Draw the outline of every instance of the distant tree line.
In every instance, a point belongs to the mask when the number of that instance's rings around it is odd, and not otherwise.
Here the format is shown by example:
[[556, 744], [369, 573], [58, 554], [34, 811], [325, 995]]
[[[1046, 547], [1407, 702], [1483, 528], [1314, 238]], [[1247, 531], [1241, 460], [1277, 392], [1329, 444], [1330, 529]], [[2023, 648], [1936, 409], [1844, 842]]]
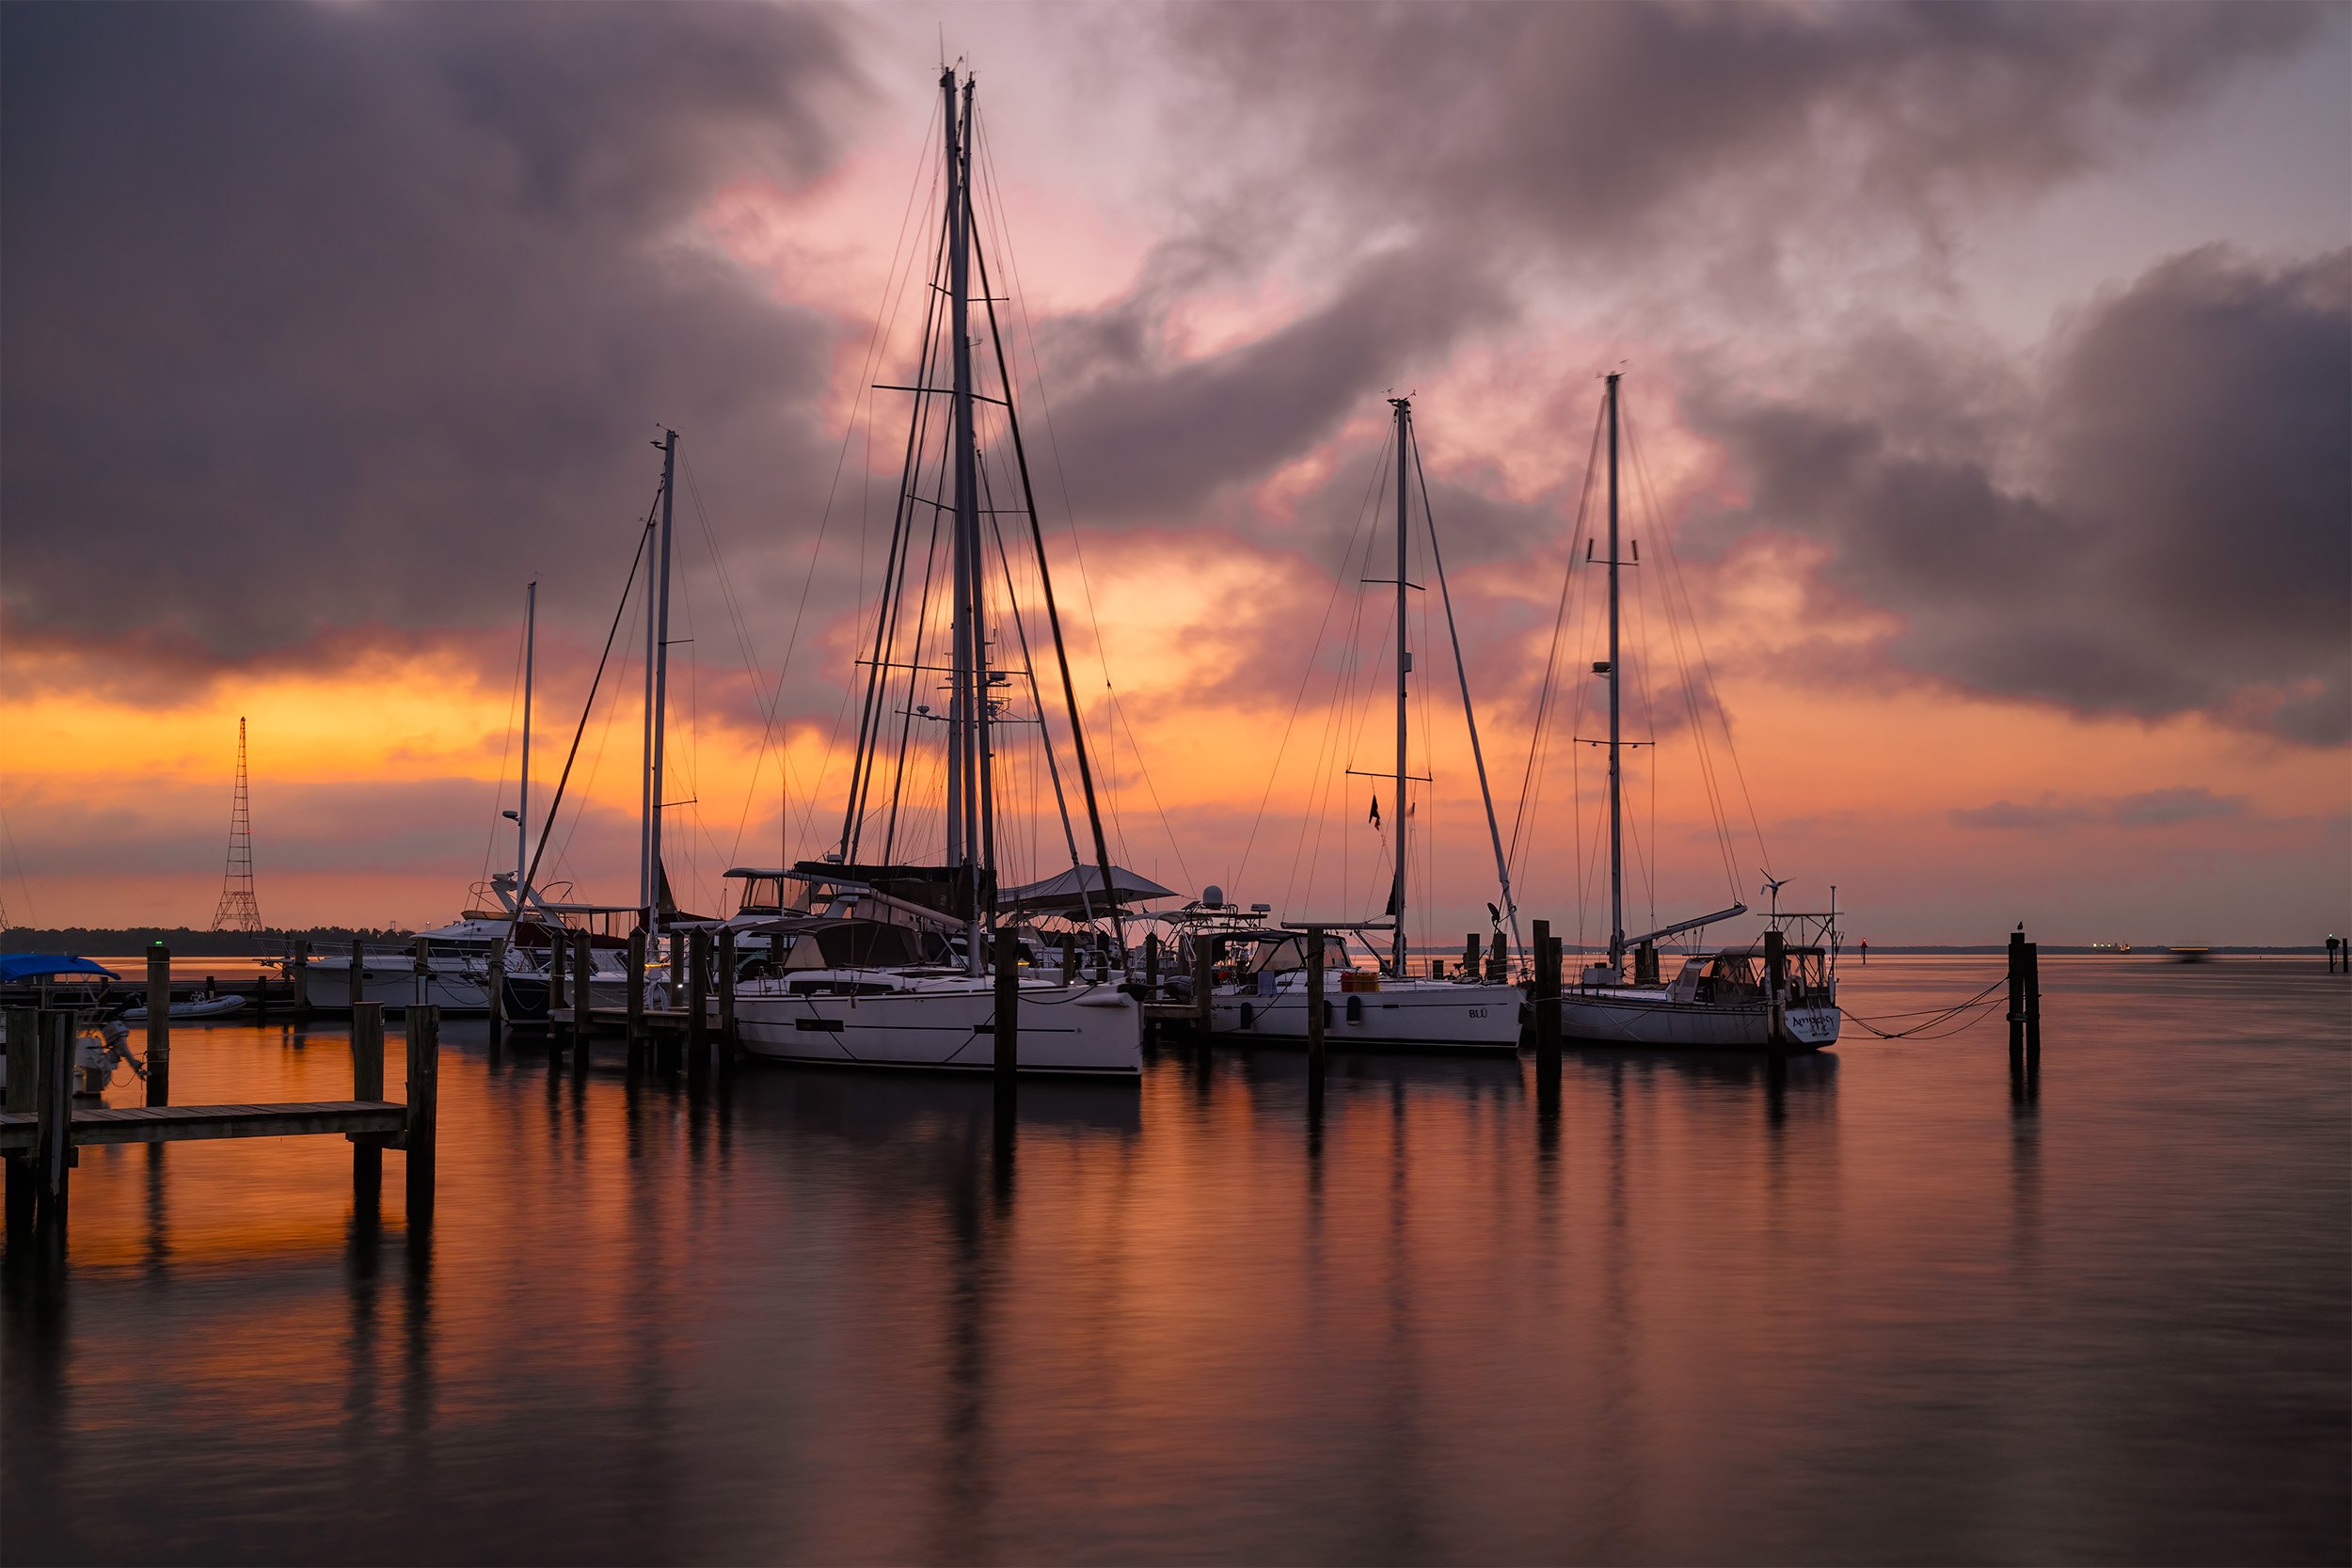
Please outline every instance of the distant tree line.
[[299, 928], [267, 928], [255, 932], [196, 930], [184, 927], [108, 928], [9, 927], [0, 929], [0, 951], [119, 956], [141, 951], [160, 941], [175, 956], [234, 956], [282, 952], [293, 939], [346, 945], [354, 940], [388, 940], [410, 937], [406, 929], [328, 927]]

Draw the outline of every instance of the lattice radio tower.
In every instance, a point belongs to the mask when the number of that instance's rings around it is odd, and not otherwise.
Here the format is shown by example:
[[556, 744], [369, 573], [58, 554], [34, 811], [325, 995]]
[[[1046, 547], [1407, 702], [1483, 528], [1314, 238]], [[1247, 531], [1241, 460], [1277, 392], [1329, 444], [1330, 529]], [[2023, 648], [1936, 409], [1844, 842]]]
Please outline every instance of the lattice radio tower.
[[254, 891], [245, 719], [241, 716], [231, 822], [223, 887], [211, 927], [215, 931], [259, 932], [262, 927]]

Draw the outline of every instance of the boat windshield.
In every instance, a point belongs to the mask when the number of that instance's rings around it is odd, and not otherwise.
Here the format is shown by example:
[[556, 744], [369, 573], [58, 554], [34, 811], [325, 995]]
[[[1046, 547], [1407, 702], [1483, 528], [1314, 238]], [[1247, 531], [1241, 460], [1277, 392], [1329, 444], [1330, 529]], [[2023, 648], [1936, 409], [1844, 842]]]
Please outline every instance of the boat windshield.
[[1245, 967], [1248, 973], [1281, 973], [1302, 970], [1306, 967], [1303, 942], [1299, 937], [1293, 936], [1275, 941], [1261, 942]]
[[[1698, 1000], [1720, 1002], [1761, 1001], [1767, 993], [1767, 980], [1764, 957], [1758, 949], [1750, 948], [1721, 951], [1712, 958], [1698, 992]], [[1786, 982], [1790, 1002], [1803, 1005], [1828, 995], [1830, 979], [1827, 955], [1819, 947], [1789, 947], [1786, 953]]]
[[809, 909], [805, 885], [794, 884], [797, 895], [787, 895], [787, 877], [781, 872], [735, 870], [726, 874], [730, 879], [741, 881], [742, 887], [737, 915], [775, 916], [790, 913], [806, 913]]

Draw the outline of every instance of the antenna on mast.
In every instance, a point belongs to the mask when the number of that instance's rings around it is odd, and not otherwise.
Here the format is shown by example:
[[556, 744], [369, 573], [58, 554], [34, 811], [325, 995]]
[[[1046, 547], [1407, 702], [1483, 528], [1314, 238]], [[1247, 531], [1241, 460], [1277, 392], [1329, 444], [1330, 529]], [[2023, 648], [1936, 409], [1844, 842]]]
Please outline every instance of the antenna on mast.
[[246, 720], [241, 716], [230, 835], [223, 887], [211, 927], [214, 931], [259, 932], [262, 927], [254, 891], [249, 809]]

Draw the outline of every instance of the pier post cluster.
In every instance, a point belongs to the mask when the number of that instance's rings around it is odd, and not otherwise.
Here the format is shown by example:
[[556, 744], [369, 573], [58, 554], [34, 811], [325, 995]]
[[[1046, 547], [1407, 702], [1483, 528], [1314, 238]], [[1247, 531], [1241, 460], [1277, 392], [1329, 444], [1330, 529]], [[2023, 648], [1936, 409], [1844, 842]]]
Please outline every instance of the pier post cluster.
[[[652, 937], [641, 927], [628, 938], [619, 1006], [600, 1005], [596, 999], [592, 942], [588, 933], [576, 931], [558, 942], [550, 957], [547, 1025], [550, 1054], [560, 1060], [568, 1050], [574, 1070], [585, 1070], [596, 1034], [619, 1034], [625, 1040], [629, 1071], [683, 1072], [691, 1084], [706, 1083], [713, 1068], [731, 1066], [738, 1055], [738, 935], [732, 928], [698, 928], [671, 932], [666, 963], [655, 959]], [[659, 976], [667, 997], [657, 996], [652, 989]]]
[[[405, 1010], [407, 1086], [405, 1104], [384, 1100], [383, 1004], [361, 1002], [352, 1008], [354, 1097], [350, 1101], [218, 1105], [170, 1105], [151, 1066], [145, 1107], [75, 1107], [77, 1038], [89, 1014], [71, 1009], [10, 1008], [6, 1014], [7, 1105], [0, 1117], [0, 1153], [6, 1154], [6, 1226], [10, 1245], [42, 1235], [62, 1246], [72, 1174], [83, 1147], [306, 1135], [342, 1135], [352, 1143], [354, 1197], [371, 1208], [380, 1193], [382, 1149], [391, 1147], [406, 1153], [406, 1211], [412, 1232], [431, 1223], [436, 1180], [439, 1008], [426, 1004]], [[150, 1016], [168, 1015], [167, 983]]]

